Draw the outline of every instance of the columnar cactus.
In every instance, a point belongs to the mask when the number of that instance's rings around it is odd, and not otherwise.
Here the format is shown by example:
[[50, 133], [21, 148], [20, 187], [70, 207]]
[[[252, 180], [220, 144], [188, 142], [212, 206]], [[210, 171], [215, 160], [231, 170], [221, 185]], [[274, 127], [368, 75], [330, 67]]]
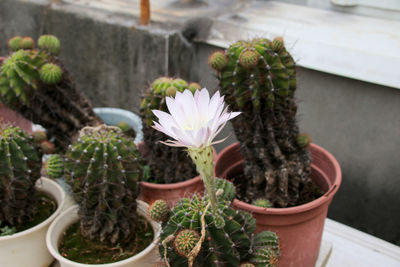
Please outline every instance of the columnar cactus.
[[101, 124], [101, 120], [94, 112], [88, 100], [77, 90], [68, 73], [63, 67], [56, 56], [59, 50], [59, 40], [54, 36], [47, 35], [39, 38], [39, 49], [33, 49], [33, 45], [28, 46], [29, 42], [34, 41], [30, 38], [13, 37], [9, 42], [10, 49], [17, 50], [9, 56], [3, 63], [0, 69], [0, 100], [10, 108], [16, 110], [28, 119], [46, 128], [50, 139], [54, 136], [56, 145], [66, 148], [76, 137], [79, 130], [85, 126], [92, 126]]
[[162, 77], [155, 80], [152, 84], [150, 88], [146, 90], [142, 99], [141, 108], [141, 116], [144, 124], [143, 129], [144, 140], [149, 152], [148, 159], [148, 163], [151, 167], [151, 175], [157, 182], [164, 183], [171, 183], [178, 182], [197, 176], [196, 168], [191, 160], [181, 148], [169, 147], [159, 143], [160, 140], [166, 140], [168, 137], [164, 134], [151, 128], [153, 121], [157, 120], [152, 111], [155, 109], [167, 112], [166, 96], [175, 96], [176, 91], [183, 92], [186, 88], [194, 92], [201, 87], [196, 83], [188, 83], [181, 79], [175, 79], [166, 77]]
[[242, 111], [242, 115], [237, 117], [232, 123], [237, 137], [241, 144], [241, 151], [245, 160], [244, 174], [247, 182], [246, 199], [266, 198], [276, 207], [283, 207], [296, 205], [299, 198], [299, 191], [307, 184], [311, 183], [310, 174], [310, 155], [306, 148], [307, 144], [303, 137], [299, 137], [299, 131], [295, 117], [297, 109], [294, 97], [296, 86], [296, 78], [295, 63], [293, 59], [285, 48], [282, 38], [276, 38], [272, 41], [260, 38], [249, 41], [239, 41], [230, 46], [225, 52], [217, 51], [209, 57], [209, 64], [218, 72], [219, 84], [221, 92], [232, 109]]
[[139, 191], [139, 181], [142, 177], [143, 165], [133, 140], [124, 136], [118, 127], [101, 125], [96, 127], [86, 127], [82, 129], [79, 138], [67, 151], [65, 162], [65, 177], [73, 192], [75, 199], [80, 207], [79, 213], [81, 220], [81, 231], [84, 236], [93, 240], [114, 244], [130, 236], [135, 227], [136, 219], [136, 201]]
[[5, 222], [11, 225], [17, 225], [32, 218], [35, 211], [35, 181], [40, 178], [41, 160], [41, 155], [37, 146], [30, 137], [17, 127], [9, 126], [2, 124], [0, 126], [0, 217], [0, 221]]

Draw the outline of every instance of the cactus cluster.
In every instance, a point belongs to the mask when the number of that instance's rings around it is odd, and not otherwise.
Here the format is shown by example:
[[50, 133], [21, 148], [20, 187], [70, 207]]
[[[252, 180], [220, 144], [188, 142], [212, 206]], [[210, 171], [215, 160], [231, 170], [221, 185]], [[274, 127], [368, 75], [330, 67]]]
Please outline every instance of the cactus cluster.
[[[229, 206], [233, 198], [231, 189], [235, 186], [225, 180], [217, 180], [216, 185], [220, 193], [222, 188], [227, 189], [230, 193], [224, 196], [224, 192], [218, 196], [218, 207], [225, 221], [225, 225], [221, 228], [216, 226], [216, 222], [212, 212], [209, 208], [209, 202], [207, 198], [196, 195], [190, 199], [186, 198], [181, 199], [172, 209], [169, 213], [170, 217], [163, 221], [159, 247], [160, 253], [165, 262], [175, 267], [186, 266], [246, 266], [245, 264], [253, 264], [248, 266], [259, 267], [273, 267], [277, 266], [280, 254], [279, 243], [277, 236], [271, 232], [262, 232], [255, 235], [255, 219], [248, 213], [244, 211], [235, 210]], [[156, 211], [150, 207], [150, 213]]]
[[34, 48], [34, 42], [32, 38], [24, 37], [14, 37], [9, 40], [9, 47], [13, 51], [7, 59], [3, 63], [0, 69], [0, 100], [10, 108], [15, 110], [28, 119], [46, 128], [50, 139], [55, 137], [55, 143], [65, 149], [75, 138], [79, 130], [85, 126], [90, 125], [97, 125], [102, 122], [93, 111], [87, 99], [77, 90], [68, 73], [63, 67], [57, 56], [60, 49], [60, 42], [57, 37], [50, 35], [42, 35], [38, 41], [38, 48]]
[[0, 127], [0, 214], [0, 221], [13, 225], [19, 224], [32, 218], [35, 211], [35, 181], [40, 178], [41, 160], [41, 153], [37, 146], [29, 136], [17, 127], [1, 124]]
[[124, 136], [119, 128], [112, 126], [101, 125], [96, 127], [86, 127], [81, 130], [79, 139], [68, 148], [65, 158], [65, 177], [67, 182], [71, 187], [74, 197], [80, 208], [79, 213], [81, 220], [81, 231], [82, 235], [92, 240], [114, 244], [129, 237], [134, 230], [137, 217], [136, 208], [136, 199], [139, 193], [139, 181], [142, 177], [143, 165], [136, 147], [132, 139]]
[[218, 75], [221, 94], [225, 96], [225, 101], [232, 109], [241, 111], [243, 113], [232, 121], [236, 136], [241, 145], [241, 151], [245, 160], [244, 174], [247, 182], [246, 189], [246, 199], [267, 198], [274, 207], [283, 207], [296, 205], [299, 199], [299, 192], [305, 185], [310, 184], [311, 161], [309, 153], [306, 147], [309, 143], [304, 137], [300, 135], [296, 120], [296, 114], [297, 108], [294, 97], [296, 86], [296, 77], [295, 62], [284, 46], [283, 38], [276, 38], [271, 41], [267, 39], [260, 38], [249, 41], [239, 41], [233, 44], [225, 51], [216, 51], [209, 58], [209, 65], [217, 71]]
[[156, 118], [152, 111], [155, 109], [167, 112], [166, 96], [175, 96], [176, 92], [183, 92], [186, 88], [194, 92], [202, 87], [197, 83], [189, 83], [181, 79], [177, 79], [165, 77], [162, 77], [155, 80], [149, 88], [145, 92], [142, 98], [141, 107], [141, 117], [143, 121], [143, 129], [144, 141], [148, 149], [149, 153], [147, 161], [151, 168], [151, 172], [152, 182], [163, 183], [171, 183], [180, 182], [193, 177], [197, 176], [196, 168], [190, 158], [185, 154], [181, 148], [170, 147], [159, 143], [159, 141], [169, 139], [166, 135], [152, 128], [153, 122]]

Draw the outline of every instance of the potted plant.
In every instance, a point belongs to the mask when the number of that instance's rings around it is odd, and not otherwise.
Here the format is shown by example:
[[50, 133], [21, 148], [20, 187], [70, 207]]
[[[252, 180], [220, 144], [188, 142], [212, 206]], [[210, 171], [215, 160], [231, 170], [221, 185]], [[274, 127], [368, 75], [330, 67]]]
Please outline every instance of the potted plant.
[[102, 125], [95, 127], [86, 127], [81, 130], [79, 139], [67, 150], [65, 157], [65, 179], [70, 186], [78, 206], [71, 207], [58, 217], [50, 227], [47, 236], [47, 245], [51, 253], [60, 263], [61, 267], [72, 266], [87, 266], [87, 264], [94, 264], [98, 266], [153, 266], [157, 256], [155, 244], [158, 238], [159, 230], [159, 225], [149, 219], [146, 213], [147, 204], [136, 200], [139, 193], [139, 182], [143, 174], [143, 164], [132, 138], [126, 137], [118, 127]]
[[[310, 143], [308, 135], [300, 134], [295, 117], [297, 109], [294, 96], [296, 88], [296, 77], [295, 62], [285, 48], [282, 38], [271, 40], [259, 38], [249, 41], [239, 41], [230, 46], [226, 51], [217, 51], [209, 56], [209, 65], [218, 72], [221, 92], [226, 95], [226, 101], [233, 109], [240, 110], [243, 114], [232, 122], [239, 143], [228, 146], [218, 157], [215, 169], [215, 176], [231, 179], [238, 185], [240, 199], [233, 202], [233, 207], [251, 212], [256, 219], [258, 231], [269, 229], [277, 233], [280, 238], [282, 249], [281, 266], [314, 266], [318, 256], [324, 222], [329, 205], [341, 182], [341, 173], [339, 165], [332, 155], [320, 147]], [[267, 206], [259, 207], [251, 204], [260, 199]]]
[[184, 266], [249, 266], [255, 267], [277, 266], [279, 258], [279, 246], [277, 237], [274, 233], [267, 231], [254, 235], [255, 221], [250, 214], [244, 211], [236, 211], [229, 205], [235, 195], [235, 188], [230, 182], [213, 178], [213, 171], [212, 144], [223, 141], [213, 141], [215, 137], [229, 120], [237, 116], [238, 112], [229, 113], [224, 107], [224, 102], [218, 91], [210, 100], [208, 90], [195, 91], [194, 95], [187, 89], [183, 93], [177, 92], [175, 98], [167, 98], [170, 114], [157, 110], [153, 112], [160, 122], [154, 122], [156, 129], [175, 139], [162, 142], [167, 145], [185, 147], [200, 174], [206, 190], [205, 196], [195, 195], [191, 198], [182, 198], [169, 213], [167, 202], [163, 201], [156, 201], [149, 207], [149, 212], [154, 219], [163, 221], [159, 247], [163, 262], [167, 266], [179, 267]]
[[46, 178], [40, 178], [41, 158], [41, 153], [39, 147], [33, 142], [32, 137], [23, 132], [20, 128], [4, 124], [0, 124], [0, 131], [0, 243], [0, 266], [15, 267], [28, 266], [37, 267], [48, 266], [53, 260], [53, 258], [46, 248], [45, 238], [47, 230], [50, 224], [62, 210], [64, 202], [65, 195], [61, 187], [56, 183]]
[[57, 56], [60, 50], [60, 42], [57, 37], [50, 35], [43, 35], [39, 37], [36, 49], [34, 40], [29, 37], [23, 37], [16, 36], [9, 40], [8, 44], [11, 51], [13, 51], [7, 59], [2, 63], [0, 74], [0, 100], [8, 107], [16, 111], [29, 120], [44, 127], [47, 131], [49, 139], [54, 139], [55, 145], [64, 149], [75, 139], [78, 134], [79, 130], [85, 126], [93, 126], [101, 124], [102, 120], [94, 113], [90, 103], [76, 87], [69, 74], [62, 64]]
[[[196, 168], [190, 158], [184, 153], [182, 153], [182, 148], [166, 146], [158, 142], [166, 138], [165, 134], [152, 128], [153, 120], [157, 120], [152, 110], [160, 110], [164, 112], [168, 110], [168, 102], [167, 97], [174, 97], [177, 92], [182, 92], [188, 88], [192, 93], [201, 88], [199, 84], [195, 83], [190, 83], [178, 78], [160, 77], [153, 82], [150, 88], [145, 91], [141, 104], [141, 115], [143, 122], [143, 137], [144, 142], [140, 147], [145, 156], [150, 172], [147, 180], [141, 182], [141, 198], [148, 203], [158, 199], [165, 199], [171, 206], [184, 196], [188, 197], [192, 194], [198, 192], [202, 192], [204, 189], [200, 176], [197, 175]], [[216, 157], [214, 149], [212, 154]]]

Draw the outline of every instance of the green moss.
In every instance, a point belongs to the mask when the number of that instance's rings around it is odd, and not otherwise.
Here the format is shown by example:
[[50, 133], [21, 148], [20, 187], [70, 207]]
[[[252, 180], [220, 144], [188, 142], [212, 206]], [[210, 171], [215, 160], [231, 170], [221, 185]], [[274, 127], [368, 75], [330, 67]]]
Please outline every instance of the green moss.
[[60, 254], [70, 260], [81, 263], [88, 264], [103, 264], [120, 261], [136, 255], [150, 245], [153, 240], [154, 236], [153, 230], [149, 222], [144, 218], [140, 216], [137, 221], [136, 228], [132, 235], [127, 239], [114, 246], [109, 246], [99, 242], [89, 240], [89, 239], [82, 236], [80, 229], [80, 222], [76, 223], [69, 227], [67, 230], [59, 248]]

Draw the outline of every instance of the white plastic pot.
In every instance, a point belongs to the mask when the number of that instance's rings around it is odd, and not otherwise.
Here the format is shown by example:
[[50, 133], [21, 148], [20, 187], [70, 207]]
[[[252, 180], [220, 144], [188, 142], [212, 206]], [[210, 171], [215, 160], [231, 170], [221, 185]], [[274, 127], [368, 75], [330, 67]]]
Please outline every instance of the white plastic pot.
[[56, 201], [58, 206], [56, 211], [51, 216], [41, 223], [27, 230], [8, 236], [0, 237], [0, 267], [48, 267], [54, 260], [52, 256], [49, 252], [46, 246], [46, 233], [51, 223], [60, 213], [63, 207], [65, 199], [65, 194], [62, 188], [55, 182], [47, 178], [43, 177], [36, 182], [36, 189], [51, 196]]
[[154, 267], [157, 262], [159, 262], [159, 257], [157, 245], [158, 244], [160, 229], [160, 224], [150, 219], [147, 212], [148, 204], [137, 199], [137, 212], [148, 220], [151, 224], [154, 234], [154, 240], [149, 246], [139, 253], [134, 256], [124, 260], [112, 263], [104, 264], [85, 264], [74, 262], [63, 257], [59, 253], [58, 248], [64, 233], [70, 225], [79, 220], [78, 213], [78, 205], [73, 206], [65, 211], [51, 224], [46, 237], [47, 246], [50, 252], [59, 263], [59, 267], [134, 267]]
[[103, 107], [94, 108], [95, 113], [103, 120], [105, 124], [110, 125], [115, 125], [122, 121], [127, 123], [136, 132], [136, 136], [134, 141], [136, 145], [143, 140], [142, 123], [141, 118], [136, 114], [130, 111], [122, 109], [117, 108]]

